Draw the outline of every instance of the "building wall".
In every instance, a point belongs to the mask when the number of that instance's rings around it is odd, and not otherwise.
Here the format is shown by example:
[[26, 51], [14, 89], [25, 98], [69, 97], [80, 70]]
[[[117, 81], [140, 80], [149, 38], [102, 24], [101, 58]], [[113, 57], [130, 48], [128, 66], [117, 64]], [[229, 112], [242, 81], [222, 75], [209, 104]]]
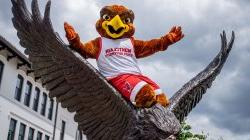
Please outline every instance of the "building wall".
[[[49, 98], [47, 99], [46, 112], [45, 116], [40, 114], [42, 97], [43, 93], [49, 93], [46, 89], [42, 87], [41, 83], [35, 81], [32, 74], [27, 75], [25, 71], [17, 68], [17, 62], [20, 61], [16, 58], [10, 59], [12, 60], [7, 61], [6, 57], [8, 52], [4, 51], [0, 51], [0, 59], [4, 64], [4, 66], [0, 88], [0, 125], [0, 140], [7, 140], [8, 133], [9, 129], [9, 126], [11, 118], [17, 120], [17, 124], [15, 134], [15, 140], [17, 140], [19, 129], [20, 123], [26, 124], [25, 140], [28, 136], [29, 126], [35, 130], [34, 140], [38, 131], [43, 132], [43, 140], [45, 135], [45, 134], [49, 136], [51, 140], [52, 138], [54, 125], [56, 106], [56, 102], [54, 98], [54, 104], [52, 120], [48, 120], [49, 102]], [[66, 122], [65, 133], [64, 140], [75, 140], [77, 129], [77, 123], [74, 122], [73, 118], [74, 114], [69, 112], [65, 109], [61, 108], [61, 105], [59, 104], [57, 120], [55, 140], [59, 140], [61, 130], [62, 120]], [[17, 79], [18, 74], [22, 75], [24, 79], [22, 91], [22, 96], [20, 102], [14, 98]], [[30, 100], [30, 106], [28, 107], [24, 105], [24, 101], [25, 91], [27, 81], [31, 82], [33, 86], [32, 87], [32, 92]], [[32, 109], [33, 102], [34, 96], [34, 91], [37, 86], [40, 90], [40, 97], [39, 104], [37, 112]]]

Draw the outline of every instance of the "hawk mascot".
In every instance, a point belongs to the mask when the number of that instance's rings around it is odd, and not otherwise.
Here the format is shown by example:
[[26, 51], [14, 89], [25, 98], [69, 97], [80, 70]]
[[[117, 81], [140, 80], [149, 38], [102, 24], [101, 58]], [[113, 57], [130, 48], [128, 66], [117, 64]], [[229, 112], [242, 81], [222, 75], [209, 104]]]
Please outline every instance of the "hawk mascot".
[[149, 56], [157, 52], [166, 50], [168, 46], [177, 42], [183, 38], [181, 27], [173, 27], [170, 32], [158, 39], [154, 39], [147, 41], [139, 40], [134, 38], [135, 28], [133, 24], [134, 19], [134, 15], [133, 11], [123, 6], [117, 5], [113, 5], [111, 6], [106, 6], [100, 10], [100, 19], [96, 23], [96, 29], [101, 36], [85, 43], [81, 42], [78, 34], [71, 25], [69, 25], [66, 21], [64, 27], [65, 27], [66, 35], [72, 49], [79, 53], [86, 58], [91, 58], [96, 59], [98, 68], [100, 72], [109, 82], [112, 85], [120, 92], [127, 101], [129, 101], [138, 107], [150, 107], [156, 103], [160, 103], [162, 106], [166, 107], [170, 102], [158, 85], [150, 79], [142, 74], [137, 62], [137, 59]]

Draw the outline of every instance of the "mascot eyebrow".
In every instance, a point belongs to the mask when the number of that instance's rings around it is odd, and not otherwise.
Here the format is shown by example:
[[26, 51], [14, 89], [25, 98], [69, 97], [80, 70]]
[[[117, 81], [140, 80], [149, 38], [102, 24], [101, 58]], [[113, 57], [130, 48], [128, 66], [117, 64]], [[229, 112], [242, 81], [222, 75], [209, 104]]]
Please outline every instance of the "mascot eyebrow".
[[113, 15], [118, 14], [123, 18], [128, 17], [130, 17], [132, 21], [132, 23], [133, 23], [135, 16], [134, 17], [134, 12], [132, 10], [128, 10], [125, 8], [111, 8], [110, 6], [106, 6], [102, 8], [100, 12], [100, 15], [101, 17], [105, 14]]

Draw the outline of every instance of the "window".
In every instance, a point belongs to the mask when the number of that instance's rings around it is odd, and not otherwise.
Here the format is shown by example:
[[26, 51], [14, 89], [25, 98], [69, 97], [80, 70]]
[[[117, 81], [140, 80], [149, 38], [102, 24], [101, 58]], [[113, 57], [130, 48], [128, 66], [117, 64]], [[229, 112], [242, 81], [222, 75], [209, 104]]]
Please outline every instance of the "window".
[[43, 93], [43, 97], [41, 105], [41, 115], [43, 115], [44, 116], [46, 112], [47, 96], [46, 93]]
[[64, 136], [66, 123], [65, 121], [62, 121], [61, 129], [60, 136], [60, 140], [64, 140]]
[[15, 95], [15, 99], [19, 101], [21, 100], [22, 90], [23, 82], [24, 78], [20, 75], [18, 75], [18, 77], [16, 85]]
[[0, 61], [0, 86], [1, 84], [2, 77], [4, 65], [2, 61]]
[[33, 110], [36, 111], [38, 110], [39, 101], [40, 95], [40, 89], [36, 87], [35, 90], [35, 92], [33, 104]]
[[34, 136], [34, 129], [33, 128], [29, 128], [28, 140], [33, 140]]
[[37, 135], [37, 139], [35, 140], [42, 140], [42, 133], [38, 131]]
[[11, 119], [10, 122], [8, 134], [7, 140], [14, 140], [15, 133], [16, 127], [16, 125], [17, 121], [13, 119]]
[[45, 136], [45, 140], [49, 140], [50, 137], [46, 135]]
[[51, 120], [52, 120], [53, 112], [54, 104], [54, 100], [52, 99], [50, 99], [50, 103], [48, 115], [48, 119]]
[[30, 100], [32, 88], [32, 84], [28, 81], [26, 86], [25, 93], [24, 104], [29, 107], [30, 103]]
[[26, 125], [21, 123], [20, 125], [19, 132], [18, 140], [24, 140], [25, 133]]

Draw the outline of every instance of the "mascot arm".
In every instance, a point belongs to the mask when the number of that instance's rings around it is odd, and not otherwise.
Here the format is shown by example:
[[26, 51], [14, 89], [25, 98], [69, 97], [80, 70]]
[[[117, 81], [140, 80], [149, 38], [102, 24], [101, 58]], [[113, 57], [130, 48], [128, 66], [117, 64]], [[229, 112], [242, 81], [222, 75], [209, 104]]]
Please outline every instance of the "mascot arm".
[[177, 42], [183, 38], [185, 36], [182, 33], [181, 27], [173, 27], [170, 32], [166, 35], [158, 39], [153, 39], [149, 41], [145, 41], [139, 40], [134, 39], [132, 40], [134, 44], [135, 54], [137, 58], [141, 58], [146, 57], [155, 53], [159, 51], [163, 51], [167, 49], [169, 45], [173, 44]]
[[99, 48], [99, 38], [97, 38], [86, 43], [82, 43], [80, 40], [79, 35], [78, 37], [70, 41], [69, 41], [71, 49], [75, 50], [77, 52], [82, 56], [85, 58], [91, 58], [95, 59], [97, 57], [99, 50], [100, 46]]
[[70, 44], [70, 48], [74, 50], [79, 53], [79, 54], [85, 58], [96, 58], [99, 52], [100, 45], [99, 40], [99, 38], [97, 38], [86, 43], [82, 43], [79, 36], [75, 31], [73, 27], [67, 23], [64, 24], [66, 35], [66, 36]]

